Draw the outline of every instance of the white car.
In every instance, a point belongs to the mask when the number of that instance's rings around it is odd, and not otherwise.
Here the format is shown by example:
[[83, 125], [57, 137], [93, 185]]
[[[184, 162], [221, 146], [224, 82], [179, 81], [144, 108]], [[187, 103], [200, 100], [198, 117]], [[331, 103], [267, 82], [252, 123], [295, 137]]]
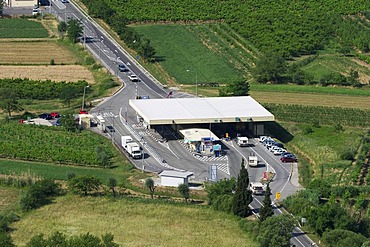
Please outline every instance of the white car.
[[129, 80], [133, 82], [137, 82], [141, 80], [136, 76], [138, 75], [132, 74], [128, 76]]
[[265, 139], [269, 139], [271, 137], [267, 136], [260, 136], [259, 138], [259, 142], [262, 142], [260, 143], [264, 142]]
[[280, 148], [273, 151], [274, 156], [275, 155], [280, 155], [284, 153], [285, 151], [286, 153], [286, 150], [282, 148]]

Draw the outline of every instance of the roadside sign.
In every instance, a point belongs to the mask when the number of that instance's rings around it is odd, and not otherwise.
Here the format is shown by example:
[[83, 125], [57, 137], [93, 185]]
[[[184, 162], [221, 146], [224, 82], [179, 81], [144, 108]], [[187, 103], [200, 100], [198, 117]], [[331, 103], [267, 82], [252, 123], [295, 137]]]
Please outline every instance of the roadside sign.
[[282, 193], [278, 192], [277, 191], [275, 199], [278, 200], [280, 200], [281, 196], [281, 194]]
[[263, 180], [266, 180], [264, 181], [268, 180], [268, 176], [267, 172], [263, 172]]

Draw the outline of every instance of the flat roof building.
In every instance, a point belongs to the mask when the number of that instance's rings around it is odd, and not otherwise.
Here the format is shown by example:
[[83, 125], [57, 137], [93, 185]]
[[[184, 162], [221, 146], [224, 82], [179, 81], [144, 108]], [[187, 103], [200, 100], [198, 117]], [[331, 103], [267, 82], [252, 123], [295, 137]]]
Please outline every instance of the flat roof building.
[[129, 100], [129, 104], [137, 113], [142, 119], [145, 125], [149, 127], [153, 125], [174, 124], [197, 124], [214, 122], [221, 123], [250, 122], [255, 122], [274, 121], [274, 116], [267, 110], [250, 96], [240, 96], [238, 97], [219, 97], [197, 98], [175, 98], [157, 99], [135, 100]]

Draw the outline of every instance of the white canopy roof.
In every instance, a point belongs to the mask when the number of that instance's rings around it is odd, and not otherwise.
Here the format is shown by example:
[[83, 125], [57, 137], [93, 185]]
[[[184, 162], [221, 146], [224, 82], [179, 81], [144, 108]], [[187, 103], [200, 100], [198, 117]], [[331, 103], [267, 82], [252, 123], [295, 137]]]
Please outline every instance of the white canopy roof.
[[192, 128], [194, 129], [186, 129], [180, 130], [180, 132], [184, 137], [185, 140], [192, 142], [197, 141], [201, 141], [202, 138], [210, 138], [214, 141], [218, 141], [219, 139], [215, 134], [210, 131], [212, 130], [206, 129]]
[[274, 121], [274, 116], [250, 96], [240, 96], [238, 97], [220, 97], [198, 98], [172, 98], [160, 99], [130, 100], [129, 104], [143, 119], [148, 125], [159, 124], [183, 124], [200, 123], [223, 122], [249, 122]]

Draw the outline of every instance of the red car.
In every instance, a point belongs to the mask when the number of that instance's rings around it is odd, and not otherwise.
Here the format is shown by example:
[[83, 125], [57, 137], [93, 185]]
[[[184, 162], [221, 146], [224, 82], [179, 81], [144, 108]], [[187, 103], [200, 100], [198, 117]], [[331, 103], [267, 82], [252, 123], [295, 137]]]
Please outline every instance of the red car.
[[61, 115], [57, 112], [51, 112], [50, 115], [54, 118], [59, 118], [60, 116]]
[[294, 156], [283, 156], [285, 157], [281, 157], [280, 159], [283, 163], [290, 162], [296, 162], [298, 161], [296, 157]]
[[79, 113], [80, 114], [88, 114], [88, 111], [84, 110], [81, 109]]

